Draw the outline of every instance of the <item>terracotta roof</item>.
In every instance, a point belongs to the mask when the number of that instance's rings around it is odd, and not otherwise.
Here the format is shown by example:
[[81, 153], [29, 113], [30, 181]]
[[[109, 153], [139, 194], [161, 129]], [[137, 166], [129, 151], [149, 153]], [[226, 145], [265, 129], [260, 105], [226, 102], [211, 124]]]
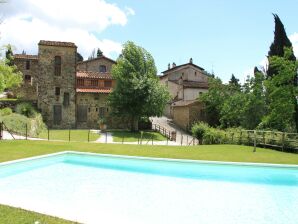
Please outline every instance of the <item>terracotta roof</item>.
[[[199, 69], [203, 71], [205, 70], [203, 68], [192, 63], [187, 63], [185, 64], [184, 64], [177, 66], [171, 68], [162, 72], [163, 73], [165, 73], [175, 70], [184, 66], [190, 65]], [[163, 76], [165, 76], [164, 74]]]
[[116, 63], [117, 62], [105, 56], [101, 56], [96, 58], [95, 58], [83, 61], [77, 62], [77, 64], [82, 64], [87, 63], [91, 61], [95, 61], [101, 59], [105, 59], [112, 62], [112, 63]]
[[172, 102], [172, 106], [189, 106], [193, 104], [197, 104], [201, 103], [197, 100], [179, 100], [181, 101], [177, 101], [173, 103]]
[[112, 77], [110, 73], [104, 73], [89, 71], [77, 71], [76, 76], [78, 78], [86, 78], [103, 79], [110, 79], [111, 81]]
[[107, 89], [88, 89], [78, 88], [77, 87], [76, 92], [81, 93], [111, 93], [112, 91], [112, 89], [111, 88]]
[[64, 42], [56, 41], [52, 41], [40, 40], [39, 44], [38, 45], [54, 46], [69, 47], [75, 47], [75, 48], [77, 47], [74, 43], [70, 42]]
[[20, 54], [15, 54], [13, 55], [14, 59], [27, 59], [34, 60], [38, 60], [38, 55], [34, 55]]
[[175, 83], [179, 85], [181, 85], [182, 85], [187, 88], [197, 88], [208, 89], [208, 83], [206, 82], [201, 82], [189, 81], [185, 81], [185, 80], [180, 84], [179, 83], [178, 79], [177, 81], [174, 81], [168, 80]]

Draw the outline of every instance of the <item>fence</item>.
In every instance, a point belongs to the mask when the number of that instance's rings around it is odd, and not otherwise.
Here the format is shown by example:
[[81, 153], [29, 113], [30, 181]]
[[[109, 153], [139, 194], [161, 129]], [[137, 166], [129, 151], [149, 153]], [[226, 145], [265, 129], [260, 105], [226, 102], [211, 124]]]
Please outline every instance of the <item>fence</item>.
[[224, 143], [228, 143], [244, 145], [251, 145], [249, 146], [268, 148], [287, 152], [298, 153], [298, 133], [290, 133], [274, 131], [251, 130], [240, 130], [238, 131], [227, 131], [225, 134]]
[[160, 132], [160, 133], [172, 141], [176, 141], [176, 135], [177, 135], [176, 131], [171, 131], [157, 124], [152, 124], [152, 130]]

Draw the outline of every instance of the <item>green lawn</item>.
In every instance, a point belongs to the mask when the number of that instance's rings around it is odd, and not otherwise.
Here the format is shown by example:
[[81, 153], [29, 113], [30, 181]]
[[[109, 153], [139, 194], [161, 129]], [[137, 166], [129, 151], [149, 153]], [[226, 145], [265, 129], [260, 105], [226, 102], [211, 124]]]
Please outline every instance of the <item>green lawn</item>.
[[40, 214], [38, 213], [28, 211], [21, 209], [8, 206], [0, 205], [0, 223], [3, 224], [34, 224], [38, 222], [40, 224], [72, 224], [76, 222], [73, 222], [54, 217]]
[[[74, 141], [87, 142], [88, 140], [88, 134], [89, 130], [79, 130], [75, 129], [77, 130], [70, 130], [70, 141]], [[69, 130], [50, 130], [49, 134], [50, 140], [60, 140], [69, 141]], [[94, 141], [98, 139], [100, 136], [100, 135], [90, 131], [89, 139], [90, 141]], [[48, 139], [48, 131], [43, 131], [37, 138]]]
[[[298, 154], [285, 153], [268, 149], [257, 148], [257, 152], [253, 153], [253, 147], [233, 145], [215, 145], [193, 146], [161, 146], [141, 145], [103, 144], [95, 143], [73, 142], [31, 141], [20, 140], [16, 141], [0, 141], [0, 162], [13, 160], [28, 157], [68, 150], [88, 152], [125, 155], [129, 155], [151, 157], [172, 158], [202, 160], [225, 161], [267, 163], [290, 164], [298, 164]], [[2, 205], [0, 205], [0, 223], [9, 223], [14, 224], [33, 223], [38, 220], [41, 223], [71, 223], [71, 222], [60, 220], [56, 218]]]
[[[141, 135], [142, 137], [142, 142], [145, 143], [152, 140], [153, 137], [153, 141], [165, 141], [166, 139], [167, 138], [157, 132], [147, 131], [139, 132], [121, 131], [112, 131], [113, 141], [116, 142], [123, 142], [121, 141], [128, 142], [136, 142], [141, 140]], [[143, 136], [142, 134], [143, 132]]]

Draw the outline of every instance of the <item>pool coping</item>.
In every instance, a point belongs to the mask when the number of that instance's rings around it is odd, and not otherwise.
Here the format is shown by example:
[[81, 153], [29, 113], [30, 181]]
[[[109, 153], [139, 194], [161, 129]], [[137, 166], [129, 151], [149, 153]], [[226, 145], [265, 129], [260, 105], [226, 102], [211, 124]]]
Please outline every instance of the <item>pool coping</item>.
[[144, 160], [159, 161], [175, 162], [186, 163], [207, 164], [222, 165], [227, 165], [248, 166], [263, 167], [286, 168], [293, 168], [298, 169], [298, 165], [290, 164], [282, 164], [264, 163], [242, 162], [233, 162], [223, 161], [201, 160], [184, 159], [166, 158], [155, 157], [133, 156], [125, 155], [109, 154], [97, 153], [89, 152], [71, 151], [65, 150], [67, 151], [62, 151], [60, 152], [47, 154], [43, 155], [35, 156], [19, 159], [3, 162], [0, 163], [0, 168], [7, 165], [24, 162], [32, 160], [40, 159], [55, 156], [71, 154], [84, 155], [95, 156], [108, 157], [115, 158], [138, 159]]

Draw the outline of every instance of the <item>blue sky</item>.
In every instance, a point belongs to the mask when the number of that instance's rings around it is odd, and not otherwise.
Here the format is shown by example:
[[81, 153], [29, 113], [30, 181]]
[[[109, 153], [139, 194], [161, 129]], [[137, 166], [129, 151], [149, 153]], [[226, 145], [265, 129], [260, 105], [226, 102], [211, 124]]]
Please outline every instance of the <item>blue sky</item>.
[[157, 1], [153, 4], [154, 1], [141, 1], [132, 0], [128, 1], [121, 1], [120, 5], [128, 5], [135, 11], [135, 15], [131, 17], [128, 23], [125, 27], [112, 27], [100, 34], [118, 41], [123, 42], [127, 40], [132, 40], [147, 49], [154, 57], [159, 72], [166, 70], [168, 62], [175, 62], [178, 64], [186, 63], [192, 56], [195, 63], [209, 71], [214, 70], [215, 74], [224, 80], [228, 80], [233, 72], [238, 78], [243, 77], [245, 73], [263, 60], [267, 53], [270, 45], [273, 40], [274, 22], [272, 13], [277, 13], [280, 17], [284, 24], [288, 35], [291, 35], [298, 31], [298, 2], [294, 0], [265, 0], [259, 1], [255, 0], [245, 1], [234, 0], [182, 1]]
[[100, 47], [107, 56], [116, 59], [121, 50], [121, 45], [128, 40], [132, 41], [148, 50], [154, 57], [159, 74], [167, 68], [167, 64], [174, 62], [178, 65], [188, 62], [191, 56], [194, 62], [208, 71], [212, 71], [226, 82], [230, 77], [232, 73], [242, 81], [247, 74], [264, 60], [273, 39], [274, 23], [272, 13], [278, 13], [295, 47], [295, 53], [298, 54], [298, 4], [297, 0], [253, 0], [247, 1], [227, 0], [191, 1], [173, 0], [153, 1], [145, 0], [141, 1], [135, 0], [86, 0], [82, 1], [60, 0], [10, 0], [5, 6], [1, 5], [0, 12], [3, 22], [0, 27], [1, 31], [0, 45], [10, 43], [15, 46], [16, 52], [20, 52], [24, 49], [28, 53], [37, 54], [37, 42], [41, 39], [68, 41], [76, 42], [78, 49], [86, 59], [94, 48]]

